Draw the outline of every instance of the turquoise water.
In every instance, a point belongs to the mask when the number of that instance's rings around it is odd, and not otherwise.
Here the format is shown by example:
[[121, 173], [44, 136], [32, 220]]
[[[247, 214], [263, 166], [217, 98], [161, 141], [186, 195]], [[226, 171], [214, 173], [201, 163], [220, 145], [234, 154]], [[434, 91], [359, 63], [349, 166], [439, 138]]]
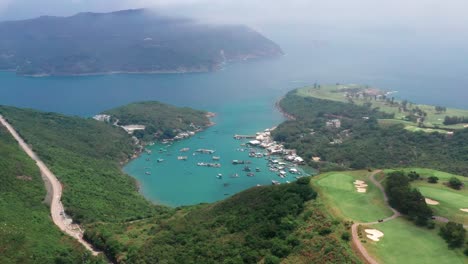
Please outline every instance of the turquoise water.
[[[124, 170], [140, 181], [142, 193], [153, 201], [170, 205], [180, 205], [216, 201], [257, 184], [270, 184], [272, 179], [280, 179], [265, 168], [265, 159], [252, 159], [251, 168], [260, 167], [262, 172], [251, 178], [240, 172], [240, 178], [229, 178], [229, 174], [242, 169], [230, 165], [231, 159], [247, 159], [247, 153], [236, 151], [241, 142], [232, 139], [233, 134], [250, 134], [279, 124], [284, 118], [274, 109], [274, 103], [289, 90], [316, 82], [323, 83], [361, 83], [398, 91], [397, 95], [418, 103], [438, 104], [450, 107], [468, 108], [468, 64], [465, 59], [468, 55], [468, 41], [452, 36], [435, 36], [416, 34], [410, 32], [374, 31], [322, 30], [312, 27], [304, 27], [264, 29], [266, 34], [281, 45], [287, 55], [281, 58], [228, 65], [224, 70], [214, 73], [161, 75], [107, 75], [101, 76], [32, 78], [17, 76], [13, 73], [0, 72], [0, 104], [18, 106], [82, 116], [90, 116], [107, 109], [135, 101], [156, 100], [180, 106], [189, 106], [217, 113], [216, 125], [190, 139], [175, 144], [168, 149], [171, 156], [160, 155], [166, 161], [155, 165], [160, 147], [156, 145], [148, 163], [146, 154], [127, 165]], [[216, 149], [216, 156], [221, 156], [222, 169], [202, 168], [195, 165], [199, 161], [210, 161], [210, 156], [190, 156], [188, 161], [177, 161], [178, 151], [182, 147]], [[145, 175], [145, 167], [151, 167], [152, 175]], [[215, 177], [219, 173], [223, 173], [224, 177], [221, 181]]]

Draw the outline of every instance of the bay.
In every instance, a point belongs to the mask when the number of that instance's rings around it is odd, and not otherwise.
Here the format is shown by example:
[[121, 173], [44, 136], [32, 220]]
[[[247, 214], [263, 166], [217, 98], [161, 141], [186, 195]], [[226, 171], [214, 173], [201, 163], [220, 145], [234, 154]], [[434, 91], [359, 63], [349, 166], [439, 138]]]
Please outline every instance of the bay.
[[[216, 201], [258, 184], [271, 184], [271, 180], [279, 179], [274, 173], [268, 172], [265, 159], [252, 159], [251, 168], [259, 167], [262, 171], [254, 177], [247, 177], [241, 171], [242, 167], [234, 167], [230, 164], [232, 159], [247, 159], [247, 153], [237, 151], [241, 142], [232, 139], [233, 134], [251, 134], [276, 125], [285, 120], [274, 106], [275, 102], [289, 90], [314, 83], [359, 83], [398, 91], [397, 96], [418, 103], [437, 104], [449, 107], [468, 108], [468, 75], [468, 66], [464, 59], [468, 56], [466, 39], [442, 38], [435, 35], [419, 35], [403, 31], [368, 31], [319, 29], [312, 27], [264, 28], [266, 34], [282, 46], [286, 55], [280, 58], [231, 64], [226, 66], [221, 72], [209, 73], [157, 75], [110, 75], [75, 77], [55, 77], [35, 78], [18, 76], [10, 72], [0, 72], [0, 104], [38, 109], [88, 117], [107, 109], [136, 101], [155, 100], [180, 106], [188, 106], [217, 113], [214, 119], [216, 125], [190, 139], [176, 143], [169, 148], [167, 153], [158, 153], [159, 146], [155, 145], [149, 163], [146, 154], [130, 163], [123, 169], [140, 182], [142, 193], [153, 202], [174, 206]], [[222, 169], [196, 167], [197, 162], [210, 160], [211, 156], [190, 156], [188, 161], [180, 161], [176, 159], [182, 147], [216, 149], [215, 155], [221, 157]], [[232, 173], [242, 173], [239, 178], [228, 178]], [[218, 173], [223, 173], [223, 180], [215, 178]], [[166, 161], [157, 164], [158, 155]], [[294, 179], [291, 175], [283, 181]], [[144, 174], [151, 169], [151, 175]]]

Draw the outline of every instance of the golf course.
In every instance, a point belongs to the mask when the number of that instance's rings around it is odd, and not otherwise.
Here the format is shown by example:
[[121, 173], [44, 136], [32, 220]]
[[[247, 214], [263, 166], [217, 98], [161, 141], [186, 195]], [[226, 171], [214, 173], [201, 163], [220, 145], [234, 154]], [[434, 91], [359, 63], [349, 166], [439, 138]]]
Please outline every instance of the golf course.
[[[439, 227], [444, 223], [436, 223], [436, 228], [432, 229], [425, 227], [420, 227], [402, 216], [384, 222], [374, 223], [377, 221], [391, 216], [392, 212], [385, 203], [383, 194], [380, 190], [370, 179], [371, 171], [353, 171], [329, 172], [312, 178], [311, 183], [317, 190], [328, 210], [337, 217], [343, 220], [361, 223], [358, 228], [358, 236], [360, 242], [375, 261], [381, 263], [466, 263], [466, 257], [460, 249], [448, 249], [447, 244], [438, 234]], [[468, 208], [466, 189], [460, 190], [453, 190], [443, 184], [454, 175], [448, 173], [426, 169], [401, 169], [407, 172], [416, 170], [424, 179], [412, 182], [412, 186], [417, 187], [426, 196], [441, 203], [436, 206], [430, 206], [436, 214], [461, 223], [465, 223], [468, 213], [459, 210], [463, 205]], [[441, 180], [436, 184], [431, 184], [424, 180], [429, 176], [436, 176]], [[375, 175], [375, 179], [380, 182], [384, 181], [384, 174], [395, 170], [386, 170], [382, 173]], [[355, 183], [360, 181], [364, 182], [367, 186], [365, 192], [358, 190]], [[372, 232], [382, 233], [378, 239], [372, 239]], [[460, 176], [461, 180], [466, 184], [466, 180]]]
[[[381, 89], [355, 84], [336, 84], [334, 85], [316, 85], [313, 87], [305, 87], [298, 90], [297, 94], [304, 97], [312, 97], [320, 99], [341, 102], [351, 102], [358, 105], [371, 104], [372, 108], [377, 108], [381, 111], [387, 113], [394, 114], [394, 119], [385, 119], [379, 120], [380, 125], [403, 124], [406, 129], [412, 131], [435, 132], [447, 133], [447, 130], [465, 129], [468, 125], [463, 123], [450, 125], [444, 125], [444, 120], [445, 116], [468, 117], [468, 110], [451, 108], [443, 108], [443, 111], [437, 111], [435, 106], [420, 104], [416, 104], [406, 101], [400, 101], [394, 98], [394, 92], [379, 90]], [[407, 117], [412, 111], [417, 109], [424, 111], [426, 114], [424, 122], [424, 127], [419, 127], [417, 123], [408, 121]], [[352, 93], [359, 95], [351, 98], [346, 96]], [[402, 110], [404, 104], [406, 111]]]
[[[421, 175], [421, 179], [412, 182], [412, 186], [416, 187], [426, 197], [439, 203], [433, 205], [429, 204], [435, 215], [443, 217], [456, 222], [468, 225], [468, 213], [459, 209], [468, 209], [468, 184], [468, 178], [448, 173], [430, 169], [416, 168], [406, 168], [400, 170], [407, 172], [414, 171]], [[459, 190], [456, 190], [447, 186], [447, 183], [451, 177], [456, 177], [463, 183], [465, 187]], [[439, 178], [438, 183], [428, 183], [427, 178], [433, 176]], [[390, 172], [393, 170], [385, 170], [385, 172]]]

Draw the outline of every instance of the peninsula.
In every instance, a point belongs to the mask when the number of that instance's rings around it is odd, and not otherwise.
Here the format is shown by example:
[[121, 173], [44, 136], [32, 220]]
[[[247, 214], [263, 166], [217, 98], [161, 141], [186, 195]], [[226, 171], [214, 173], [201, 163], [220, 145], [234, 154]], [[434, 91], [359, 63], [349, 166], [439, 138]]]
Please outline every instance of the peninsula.
[[215, 25], [205, 24], [185, 18], [169, 17], [144, 9], [118, 11], [110, 13], [81, 13], [68, 17], [44, 16], [30, 20], [0, 22], [0, 70], [11, 70], [23, 75], [37, 76], [60, 75], [81, 75], [123, 73], [169, 73], [206, 72], [218, 70], [224, 63], [279, 56], [283, 53], [279, 46], [259, 33], [245, 26], [239, 25]]

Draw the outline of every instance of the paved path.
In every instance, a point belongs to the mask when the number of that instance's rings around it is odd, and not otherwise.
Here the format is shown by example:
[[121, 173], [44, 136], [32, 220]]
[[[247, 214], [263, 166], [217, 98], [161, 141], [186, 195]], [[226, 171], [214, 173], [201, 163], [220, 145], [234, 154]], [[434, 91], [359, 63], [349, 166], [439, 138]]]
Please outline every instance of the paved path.
[[[374, 264], [378, 264], [378, 262], [370, 255], [362, 244], [358, 235], [358, 225], [372, 225], [380, 223], [378, 220], [374, 222], [362, 223], [354, 223], [351, 228], [352, 234], [353, 243], [355, 247], [359, 252], [362, 257], [364, 258], [367, 263]], [[378, 188], [380, 189], [383, 194], [385, 203], [392, 211], [393, 215], [382, 220], [382, 222], [393, 220], [401, 215], [398, 211], [391, 207], [388, 203], [388, 198], [381, 183], [375, 179], [375, 175], [381, 172], [381, 170], [377, 170], [372, 172], [369, 178], [372, 183]]]
[[83, 231], [76, 225], [72, 225], [72, 219], [66, 217], [64, 213], [64, 208], [61, 202], [62, 190], [62, 186], [56, 177], [39, 158], [25, 142], [8, 122], [0, 114], [0, 123], [5, 126], [10, 133], [16, 140], [29, 157], [34, 160], [39, 168], [42, 175], [44, 177], [50, 182], [51, 187], [51, 197], [52, 197], [50, 206], [52, 219], [55, 225], [58, 226], [61, 231], [71, 236], [88, 249], [93, 255], [97, 255], [101, 252], [94, 250], [90, 244], [83, 239]]

